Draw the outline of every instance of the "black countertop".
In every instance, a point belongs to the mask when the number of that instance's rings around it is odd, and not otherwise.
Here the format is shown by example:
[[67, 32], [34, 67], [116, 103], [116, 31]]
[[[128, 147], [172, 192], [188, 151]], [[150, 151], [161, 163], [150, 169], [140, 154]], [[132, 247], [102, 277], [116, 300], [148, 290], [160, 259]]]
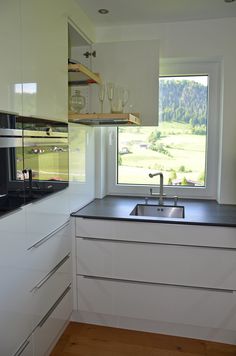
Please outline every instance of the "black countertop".
[[[78, 211], [71, 214], [71, 216], [78, 217], [96, 219], [100, 219], [119, 220], [162, 223], [186, 224], [197, 225], [222, 226], [229, 227], [236, 227], [236, 205], [231, 205], [219, 204], [214, 200], [181, 199], [178, 200], [178, 205], [185, 207], [185, 218], [163, 218], [136, 216], [131, 216], [130, 213], [132, 211], [136, 204], [145, 204], [144, 198], [140, 197], [114, 196], [107, 196], [102, 199], [96, 199]], [[151, 197], [148, 201], [149, 204], [157, 204], [157, 199]], [[173, 205], [173, 200], [165, 199], [165, 205]]]

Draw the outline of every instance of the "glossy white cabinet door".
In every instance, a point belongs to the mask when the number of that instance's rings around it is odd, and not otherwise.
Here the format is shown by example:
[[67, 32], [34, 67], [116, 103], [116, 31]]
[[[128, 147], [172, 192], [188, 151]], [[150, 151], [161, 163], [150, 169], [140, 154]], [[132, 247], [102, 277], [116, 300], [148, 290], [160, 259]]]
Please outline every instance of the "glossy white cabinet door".
[[76, 236], [81, 237], [90, 237], [123, 241], [133, 241], [169, 244], [181, 244], [191, 246], [196, 246], [236, 248], [235, 228], [215, 226], [210, 226], [171, 224], [160, 223], [138, 222], [112, 220], [96, 219], [76, 218]]
[[188, 246], [179, 246], [160, 244], [153, 244], [138, 242], [126, 242], [110, 240], [77, 238], [76, 244], [77, 256], [77, 274], [93, 276], [98, 276], [130, 280], [143, 281], [183, 285], [214, 288], [236, 290], [236, 251], [232, 249], [212, 248]]
[[20, 49], [20, 2], [17, 0], [0, 1], [0, 46], [1, 50], [0, 63], [0, 111], [4, 111], [21, 113], [21, 91], [21, 72]]
[[32, 329], [35, 328], [54, 304], [66, 288], [72, 281], [72, 266], [71, 255], [66, 255], [59, 265], [58, 265], [40, 280], [39, 280], [32, 291], [33, 305], [33, 322]]
[[69, 219], [69, 209], [68, 192], [68, 188], [60, 192], [55, 193], [48, 197], [31, 204], [25, 205], [26, 215], [26, 231], [28, 242], [28, 248], [32, 247], [36, 243], [43, 239], [47, 236], [52, 234]]
[[127, 317], [137, 319], [149, 320], [180, 324], [192, 325], [204, 327], [217, 328], [223, 328], [227, 330], [236, 330], [236, 317], [234, 312], [236, 305], [235, 293], [223, 292], [216, 292], [205, 289], [182, 288], [177, 286], [167, 286], [136, 282], [132, 283], [116, 280], [107, 280], [80, 277], [77, 278], [78, 290], [78, 309], [82, 312], [90, 312], [120, 317]]
[[[92, 59], [93, 67], [93, 71], [101, 74], [103, 80], [113, 82], [117, 85], [127, 87], [130, 91], [130, 96], [125, 112], [139, 112], [141, 115], [142, 125], [147, 126], [156, 126], [158, 122], [158, 90], [159, 84], [158, 80], [159, 72], [159, 42], [155, 40], [140, 40], [136, 41], [129, 41], [106, 43], [100, 43], [93, 46], [96, 51], [96, 58]], [[92, 112], [99, 112], [99, 102], [97, 92], [97, 88], [93, 85], [93, 95], [94, 93]], [[108, 101], [105, 100], [104, 107], [104, 112], [110, 112]]]
[[32, 337], [31, 337], [27, 339], [21, 346], [17, 352], [14, 356], [33, 356], [34, 354], [34, 350]]
[[32, 309], [30, 291], [30, 280], [28, 272], [27, 259], [27, 245], [25, 227], [25, 213], [24, 209], [19, 210], [0, 219], [0, 306], [0, 355], [11, 355], [15, 353], [30, 334], [31, 330], [31, 325]]
[[34, 344], [34, 356], [42, 356], [49, 355], [49, 352], [57, 340], [59, 336], [69, 319], [72, 311], [72, 293], [69, 286], [62, 294], [61, 296], [52, 308], [50, 312], [47, 314], [33, 334]]
[[64, 7], [64, 1], [50, 0], [21, 0], [22, 34], [23, 95], [23, 114], [44, 118], [56, 119], [63, 121], [67, 121], [68, 113], [67, 103], [68, 91], [68, 86], [67, 82], [68, 74], [67, 68], [68, 44], [68, 35], [67, 18]]

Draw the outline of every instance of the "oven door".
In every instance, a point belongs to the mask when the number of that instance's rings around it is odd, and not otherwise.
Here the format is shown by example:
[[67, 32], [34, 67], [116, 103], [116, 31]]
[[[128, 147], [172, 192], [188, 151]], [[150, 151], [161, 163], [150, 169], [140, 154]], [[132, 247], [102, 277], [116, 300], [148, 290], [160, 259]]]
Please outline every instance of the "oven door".
[[25, 185], [24, 182], [24, 176], [22, 172], [23, 168], [23, 150], [22, 146], [23, 144], [22, 137], [12, 136], [5, 136], [1, 135], [0, 140], [0, 215], [6, 213], [15, 209], [19, 207], [25, 203], [24, 194], [23, 194]]
[[59, 137], [24, 137], [23, 151], [24, 157], [24, 170], [26, 174], [25, 178], [29, 180], [29, 176], [27, 176], [27, 172], [31, 172], [32, 176], [32, 189], [34, 193], [39, 190], [46, 193], [63, 189], [68, 186], [69, 175], [68, 140], [67, 138]]

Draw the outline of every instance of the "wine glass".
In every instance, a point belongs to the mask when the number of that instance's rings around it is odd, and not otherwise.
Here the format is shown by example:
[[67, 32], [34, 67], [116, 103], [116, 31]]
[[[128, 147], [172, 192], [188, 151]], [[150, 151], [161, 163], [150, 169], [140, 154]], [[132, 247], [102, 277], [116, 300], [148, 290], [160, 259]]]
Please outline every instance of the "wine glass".
[[101, 113], [103, 113], [103, 104], [105, 97], [106, 86], [105, 83], [103, 83], [99, 85], [98, 92], [98, 97], [101, 104]]
[[125, 88], [122, 88], [121, 94], [122, 108], [122, 112], [124, 112], [124, 108], [127, 103], [129, 99], [129, 95], [130, 95], [129, 89]]
[[114, 94], [114, 83], [110, 82], [108, 82], [107, 85], [107, 93], [108, 99], [110, 103], [110, 112], [112, 112], [112, 101]]

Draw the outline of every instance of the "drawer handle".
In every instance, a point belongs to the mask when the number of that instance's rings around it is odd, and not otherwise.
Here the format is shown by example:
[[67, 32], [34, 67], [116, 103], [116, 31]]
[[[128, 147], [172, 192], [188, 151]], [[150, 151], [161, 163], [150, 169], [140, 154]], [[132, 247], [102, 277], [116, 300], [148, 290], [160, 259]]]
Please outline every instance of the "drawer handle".
[[52, 270], [30, 291], [33, 292], [38, 290], [52, 277], [58, 270], [70, 257], [70, 253], [68, 253]]
[[14, 356], [18, 356], [22, 355], [22, 354], [29, 344], [31, 342], [28, 340], [26, 340], [20, 347], [16, 353], [15, 352]]
[[235, 292], [236, 292], [235, 290], [224, 289], [209, 287], [194, 286], [188, 285], [181, 285], [169, 283], [150, 282], [144, 281], [138, 281], [126, 279], [113, 278], [105, 277], [92, 276], [84, 275], [79, 275], [86, 279], [102, 280], [107, 281], [118, 282], [116, 283], [122, 282], [135, 284], [152, 285], [162, 286], [171, 287], [176, 287], [180, 288], [191, 289], [202, 290], [212, 292], [217, 292], [233, 294]]
[[69, 292], [71, 289], [71, 284], [70, 284], [61, 295], [49, 310], [39, 323], [36, 328], [38, 327], [41, 328], [46, 322], [49, 318], [53, 312], [57, 307], [63, 299]]
[[65, 227], [69, 225], [70, 221], [70, 219], [68, 220], [62, 225], [51, 232], [36, 243], [32, 245], [32, 246], [27, 249], [27, 250], [31, 250], [31, 249], [40, 247], [40, 246], [46, 242]]
[[157, 245], [168, 246], [186, 247], [193, 248], [206, 248], [211, 249], [230, 250], [236, 250], [236, 248], [234, 247], [226, 247], [214, 246], [194, 245], [190, 245], [178, 243], [172, 243], [158, 242], [138, 241], [127, 240], [111, 239], [107, 238], [87, 237], [79, 237], [77, 236], [76, 238], [89, 241], [101, 241], [114, 243], [133, 244]]

